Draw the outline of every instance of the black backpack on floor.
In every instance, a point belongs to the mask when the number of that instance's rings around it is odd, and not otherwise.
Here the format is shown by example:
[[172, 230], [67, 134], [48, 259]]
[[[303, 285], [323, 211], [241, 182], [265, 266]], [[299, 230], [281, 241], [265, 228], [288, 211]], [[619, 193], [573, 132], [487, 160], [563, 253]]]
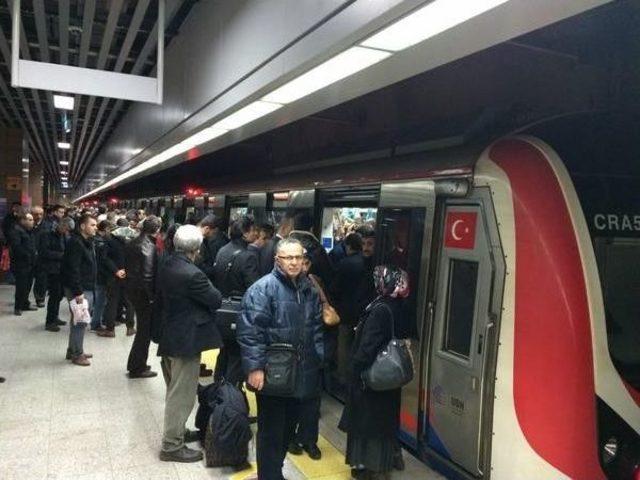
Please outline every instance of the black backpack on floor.
[[220, 467], [229, 466], [241, 469], [248, 467], [248, 446], [252, 436], [248, 415], [248, 408], [242, 392], [236, 387], [222, 379], [206, 387], [198, 386], [199, 407], [196, 416], [196, 426], [204, 443], [206, 464], [207, 467]]

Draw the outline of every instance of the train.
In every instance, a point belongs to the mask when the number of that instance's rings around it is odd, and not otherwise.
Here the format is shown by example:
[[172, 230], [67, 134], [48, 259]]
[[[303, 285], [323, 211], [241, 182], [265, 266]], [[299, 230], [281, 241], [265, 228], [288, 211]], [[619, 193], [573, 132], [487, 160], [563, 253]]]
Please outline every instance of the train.
[[277, 223], [284, 213], [306, 211], [315, 217], [315, 233], [328, 251], [333, 247], [336, 216], [376, 225], [376, 263], [389, 262], [401, 250], [402, 266], [408, 270], [413, 290], [408, 303], [416, 325], [412, 348], [417, 367], [414, 380], [403, 389], [400, 439], [409, 450], [449, 478], [506, 480], [527, 479], [640, 480], [640, 161], [640, 119], [634, 114], [615, 112], [589, 112], [550, 119], [477, 144], [433, 149], [349, 163], [287, 170], [258, 180], [249, 178], [221, 186], [199, 186], [184, 194], [111, 201], [121, 208], [143, 208], [169, 221], [212, 212], [228, 219], [243, 213]]

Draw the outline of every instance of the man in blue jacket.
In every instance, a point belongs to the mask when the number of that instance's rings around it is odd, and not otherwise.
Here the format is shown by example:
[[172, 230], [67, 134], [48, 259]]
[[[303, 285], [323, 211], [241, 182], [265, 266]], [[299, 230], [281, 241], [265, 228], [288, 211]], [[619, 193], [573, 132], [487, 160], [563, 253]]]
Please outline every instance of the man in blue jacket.
[[[251, 286], [243, 297], [241, 317], [237, 327], [237, 338], [241, 351], [243, 369], [248, 376], [248, 384], [257, 392], [258, 416], [257, 451], [258, 478], [262, 480], [283, 480], [282, 468], [288, 445], [292, 441], [299, 414], [301, 401], [320, 394], [320, 370], [324, 359], [322, 311], [319, 296], [306, 276], [301, 273], [305, 249], [297, 239], [283, 239], [277, 245], [274, 270]], [[297, 347], [300, 352], [296, 388], [292, 395], [287, 397], [260, 394], [265, 382], [265, 370], [267, 366], [267, 348], [274, 343], [286, 343]]]

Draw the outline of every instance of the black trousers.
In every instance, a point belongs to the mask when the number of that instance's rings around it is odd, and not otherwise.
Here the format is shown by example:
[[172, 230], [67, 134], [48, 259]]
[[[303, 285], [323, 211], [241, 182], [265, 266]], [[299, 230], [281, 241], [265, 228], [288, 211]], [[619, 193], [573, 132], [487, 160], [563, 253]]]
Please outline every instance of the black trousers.
[[28, 308], [30, 306], [29, 297], [33, 282], [33, 272], [31, 268], [17, 268], [12, 270], [15, 278], [15, 299], [14, 308], [20, 310]]
[[48, 275], [43, 269], [42, 266], [36, 266], [34, 274], [35, 282], [33, 288], [34, 296], [37, 302], [44, 302], [46, 296]]
[[299, 420], [296, 431], [294, 441], [301, 445], [317, 445], [319, 434], [319, 423], [320, 415], [321, 397], [319, 396], [300, 401], [300, 407]]
[[230, 342], [226, 342], [220, 351], [216, 362], [214, 374], [214, 379], [218, 380], [223, 378], [232, 384], [237, 386], [245, 380], [245, 375], [242, 368], [240, 345], [235, 341]]
[[288, 446], [293, 439], [295, 429], [300, 413], [300, 403], [299, 399], [269, 396], [259, 394], [256, 395], [258, 412], [257, 450], [256, 448], [258, 476], [258, 480], [283, 480], [282, 469]]
[[121, 303], [124, 303], [126, 319], [126, 326], [130, 328], [134, 328], [134, 306], [126, 294], [125, 283], [126, 281], [114, 278], [107, 281], [107, 301], [104, 313], [104, 318], [107, 329], [113, 331], [115, 328], [115, 323], [119, 316]]
[[60, 303], [63, 297], [63, 289], [61, 275], [59, 274], [47, 274], [47, 284], [49, 292], [49, 296], [47, 306], [46, 325], [54, 325], [58, 319]]
[[127, 293], [134, 307], [137, 320], [137, 329], [132, 347], [128, 358], [127, 369], [130, 373], [142, 373], [146, 367], [151, 337], [151, 316], [152, 308], [151, 299], [145, 290], [136, 289]]

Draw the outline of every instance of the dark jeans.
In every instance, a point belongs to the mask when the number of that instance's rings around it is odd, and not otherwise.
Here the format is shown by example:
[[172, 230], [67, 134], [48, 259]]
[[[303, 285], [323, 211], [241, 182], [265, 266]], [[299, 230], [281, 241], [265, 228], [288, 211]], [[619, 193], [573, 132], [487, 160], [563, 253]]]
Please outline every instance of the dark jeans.
[[114, 278], [107, 282], [107, 303], [105, 309], [103, 318], [107, 329], [113, 331], [115, 328], [116, 321], [119, 317], [121, 303], [124, 303], [126, 318], [126, 325], [129, 329], [134, 327], [134, 307], [132, 303], [127, 297], [125, 287], [125, 281]]
[[214, 379], [218, 380], [223, 378], [232, 384], [237, 386], [245, 380], [245, 376], [242, 368], [240, 347], [238, 343], [234, 341], [232, 342], [228, 342], [221, 348], [216, 362], [214, 374]]
[[299, 399], [261, 395], [256, 395], [258, 409], [257, 454], [258, 479], [263, 480], [283, 480], [282, 469], [289, 443], [293, 440], [295, 428], [300, 414], [300, 403]]
[[33, 282], [33, 273], [31, 269], [16, 269], [12, 270], [15, 278], [15, 307], [13, 308], [20, 310], [28, 308], [30, 306], [29, 297]]
[[128, 293], [133, 304], [137, 320], [137, 329], [132, 347], [128, 358], [127, 369], [130, 373], [142, 373], [146, 367], [151, 337], [151, 317], [152, 309], [151, 300], [145, 290], [136, 289]]
[[47, 289], [47, 283], [48, 275], [43, 269], [41, 265], [37, 265], [35, 269], [34, 275], [35, 281], [33, 288], [34, 296], [37, 302], [41, 303], [45, 300]]
[[301, 445], [317, 445], [319, 433], [319, 425], [320, 413], [321, 397], [316, 397], [303, 400], [300, 401], [300, 414], [294, 441]]
[[59, 314], [60, 303], [63, 297], [63, 288], [60, 274], [49, 274], [47, 277], [47, 284], [49, 292], [49, 297], [47, 305], [46, 325], [51, 325], [56, 324]]

